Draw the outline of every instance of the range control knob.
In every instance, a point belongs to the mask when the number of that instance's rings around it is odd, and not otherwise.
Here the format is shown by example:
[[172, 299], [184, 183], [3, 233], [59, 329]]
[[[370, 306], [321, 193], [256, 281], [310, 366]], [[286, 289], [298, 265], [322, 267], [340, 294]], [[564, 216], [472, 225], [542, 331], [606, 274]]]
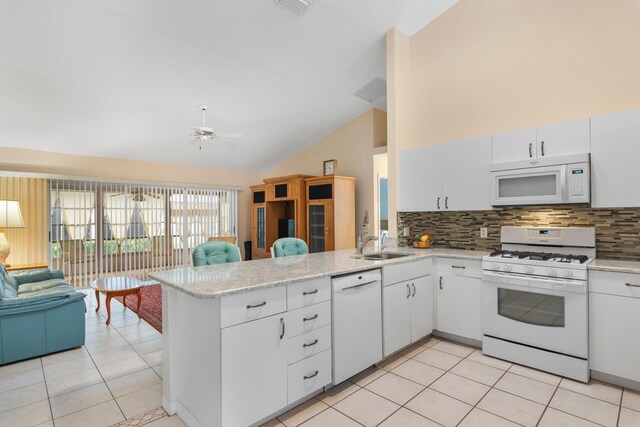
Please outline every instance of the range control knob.
[[558, 274], [557, 269], [550, 267], [548, 267], [547, 270], [548, 274], [554, 276]]
[[573, 275], [573, 271], [569, 269], [564, 269], [563, 273], [565, 277], [572, 277]]
[[503, 265], [503, 269], [508, 272], [512, 271], [512, 265], [508, 264], [504, 264], [506, 265]]
[[528, 273], [533, 273], [534, 271], [533, 267], [529, 266], [525, 266], [524, 269], [525, 272]]
[[500, 264], [498, 263], [493, 263], [492, 265], [492, 269], [495, 270], [499, 270], [500, 268]]

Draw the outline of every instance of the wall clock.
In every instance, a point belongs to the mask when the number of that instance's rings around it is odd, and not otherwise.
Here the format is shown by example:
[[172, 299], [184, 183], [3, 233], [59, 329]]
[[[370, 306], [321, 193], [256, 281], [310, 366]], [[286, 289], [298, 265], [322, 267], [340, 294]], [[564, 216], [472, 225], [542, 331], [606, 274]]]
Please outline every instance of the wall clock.
[[337, 160], [333, 159], [329, 160], [325, 160], [323, 163], [323, 175], [326, 176], [332, 175], [336, 175], [337, 165]]

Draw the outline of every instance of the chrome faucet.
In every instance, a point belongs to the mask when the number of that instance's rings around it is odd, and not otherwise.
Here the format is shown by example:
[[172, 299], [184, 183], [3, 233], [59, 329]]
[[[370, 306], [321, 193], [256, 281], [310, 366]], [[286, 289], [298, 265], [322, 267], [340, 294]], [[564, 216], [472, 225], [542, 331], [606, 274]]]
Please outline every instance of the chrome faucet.
[[358, 247], [358, 253], [361, 254], [363, 253], [363, 250], [366, 244], [370, 241], [377, 241], [379, 237], [371, 235], [363, 239], [363, 235], [361, 235], [359, 239], [360, 243]]
[[380, 237], [380, 251], [383, 253], [386, 247], [387, 235], [386, 233], [382, 233]]

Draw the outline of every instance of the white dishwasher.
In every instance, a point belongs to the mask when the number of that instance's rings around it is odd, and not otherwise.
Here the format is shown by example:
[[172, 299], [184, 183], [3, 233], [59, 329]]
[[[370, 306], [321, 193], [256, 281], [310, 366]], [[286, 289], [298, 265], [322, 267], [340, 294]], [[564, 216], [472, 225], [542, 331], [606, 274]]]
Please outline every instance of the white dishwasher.
[[382, 313], [381, 290], [381, 276], [380, 269], [373, 270], [332, 278], [332, 285], [333, 302], [332, 307], [333, 348], [333, 383], [338, 384], [381, 360], [382, 356]]

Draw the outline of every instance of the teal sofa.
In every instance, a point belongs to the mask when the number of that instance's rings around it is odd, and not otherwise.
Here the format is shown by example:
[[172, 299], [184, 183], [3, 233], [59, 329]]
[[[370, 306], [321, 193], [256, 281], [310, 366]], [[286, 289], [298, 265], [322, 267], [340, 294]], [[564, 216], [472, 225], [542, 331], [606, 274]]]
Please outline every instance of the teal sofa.
[[85, 294], [74, 290], [64, 280], [62, 271], [43, 269], [26, 270], [9, 274], [0, 262], [0, 365], [82, 346], [85, 341], [85, 317], [86, 307], [84, 302]]

